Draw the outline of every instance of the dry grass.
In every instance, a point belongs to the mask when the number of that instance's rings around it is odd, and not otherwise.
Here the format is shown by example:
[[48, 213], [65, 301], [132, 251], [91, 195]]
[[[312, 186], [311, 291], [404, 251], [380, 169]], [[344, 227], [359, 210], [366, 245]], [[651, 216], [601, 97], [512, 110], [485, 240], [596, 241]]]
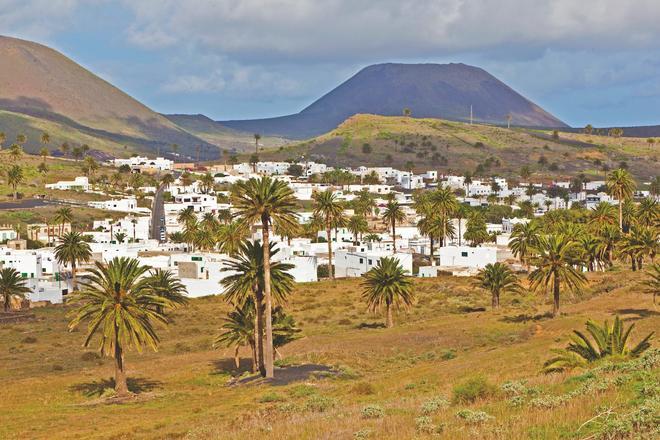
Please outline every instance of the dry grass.
[[[649, 296], [640, 293], [640, 275], [620, 269], [590, 276], [592, 282], [580, 298], [563, 297], [564, 315], [556, 319], [538, 318], [550, 309], [544, 298], [528, 295], [505, 297], [502, 310], [465, 313], [460, 310], [488, 307], [488, 295], [470, 288], [470, 279], [447, 278], [415, 280], [418, 303], [410, 312], [396, 314], [396, 328], [385, 329], [371, 324], [382, 323], [382, 317], [367, 313], [360, 297], [359, 279], [298, 285], [287, 308], [301, 324], [305, 337], [281, 349], [286, 364], [318, 364], [332, 366], [337, 373], [328, 378], [322, 374], [294, 383], [226, 386], [232, 375], [231, 350], [212, 350], [210, 346], [228, 306], [218, 296], [194, 300], [188, 308], [174, 313], [172, 326], [161, 331], [163, 342], [158, 353], [130, 354], [127, 363], [134, 387], [149, 395], [144, 401], [119, 405], [94, 404], [103, 389], [111, 386], [112, 363], [81, 348], [83, 332], [66, 332], [65, 308], [57, 307], [35, 310], [38, 321], [0, 327], [0, 353], [1, 413], [7, 415], [0, 427], [0, 438], [273, 438], [352, 439], [359, 431], [361, 438], [396, 439], [428, 436], [415, 428], [424, 403], [438, 395], [450, 399], [454, 384], [479, 374], [496, 386], [513, 379], [527, 379], [529, 387], [537, 386], [549, 393], [565, 392], [567, 375], [539, 375], [539, 369], [550, 348], [564, 346], [568, 333], [589, 318], [604, 319], [618, 313], [638, 324], [633, 338], [658, 327], [660, 321]], [[575, 399], [554, 410], [510, 407], [501, 395], [466, 405], [453, 405], [428, 414], [433, 425], [444, 424], [442, 439], [483, 439], [574, 438], [577, 427], [595, 415], [600, 405], [627, 402], [633, 392], [625, 387]], [[495, 418], [481, 424], [470, 424], [454, 416], [462, 408], [485, 411]], [[373, 404], [383, 409], [384, 417], [365, 418], [362, 408]], [[248, 366], [247, 351], [242, 352], [244, 366]]]

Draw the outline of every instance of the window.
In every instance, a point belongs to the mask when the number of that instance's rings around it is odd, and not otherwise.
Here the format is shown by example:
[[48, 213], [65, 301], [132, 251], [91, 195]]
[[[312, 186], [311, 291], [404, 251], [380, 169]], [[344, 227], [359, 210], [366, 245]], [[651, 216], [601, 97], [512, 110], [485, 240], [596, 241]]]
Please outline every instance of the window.
[[468, 257], [468, 252], [461, 252], [461, 256], [464, 257]]
[[372, 265], [373, 263], [371, 259], [369, 259], [368, 262], [369, 265]]
[[360, 258], [359, 261], [360, 264], [364, 263], [363, 262], [363, 258]]
[[193, 256], [192, 258], [191, 256], [191, 260], [194, 261], [202, 261], [202, 257], [197, 256]]

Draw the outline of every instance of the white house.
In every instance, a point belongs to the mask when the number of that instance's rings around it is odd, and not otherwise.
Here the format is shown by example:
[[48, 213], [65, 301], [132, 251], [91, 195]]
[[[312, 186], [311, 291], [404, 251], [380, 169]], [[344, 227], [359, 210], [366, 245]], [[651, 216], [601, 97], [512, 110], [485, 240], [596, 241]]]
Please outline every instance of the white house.
[[[139, 211], [140, 212], [144, 212], [144, 209], [138, 208], [136, 199], [132, 197], [127, 197], [129, 198], [106, 200], [108, 201], [94, 201], [88, 202], [89, 206], [94, 208], [112, 211], [131, 212]], [[145, 208], [147, 212], [151, 212], [149, 210]]]
[[439, 263], [440, 267], [457, 267], [482, 268], [489, 264], [494, 264], [497, 260], [497, 247], [492, 247], [447, 246], [438, 249]]
[[113, 160], [112, 164], [116, 167], [120, 167], [127, 164], [131, 169], [148, 170], [160, 170], [160, 171], [173, 169], [173, 161], [162, 157], [157, 157], [154, 159], [150, 159], [146, 157], [136, 156], [126, 159], [119, 158]]
[[346, 249], [338, 249], [335, 254], [334, 259], [335, 274], [337, 278], [350, 277], [357, 277], [361, 276], [377, 265], [381, 258], [388, 257], [392, 257], [398, 259], [403, 269], [412, 275], [412, 254], [399, 252], [395, 253], [379, 250], [366, 250], [362, 251], [354, 247], [350, 247]]
[[78, 176], [72, 181], [59, 181], [55, 183], [47, 184], [45, 186], [46, 189], [62, 190], [85, 191], [90, 190], [91, 186], [89, 183], [88, 177], [84, 176]]

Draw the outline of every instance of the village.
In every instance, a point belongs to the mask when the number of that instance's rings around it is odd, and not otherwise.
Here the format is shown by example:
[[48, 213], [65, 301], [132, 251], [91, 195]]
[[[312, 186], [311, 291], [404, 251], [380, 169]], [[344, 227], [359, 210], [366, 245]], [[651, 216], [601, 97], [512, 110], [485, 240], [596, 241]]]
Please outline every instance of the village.
[[[276, 234], [270, 238], [275, 245], [274, 260], [292, 265], [290, 272], [297, 283], [311, 283], [327, 277], [329, 263], [336, 277], [361, 277], [386, 257], [396, 257], [405, 273], [418, 277], [436, 277], [440, 274], [459, 276], [473, 276], [487, 265], [501, 262], [521, 271], [521, 262], [514, 257], [509, 244], [514, 228], [550, 211], [584, 207], [593, 211], [604, 204], [617, 205], [618, 201], [607, 194], [604, 181], [556, 181], [549, 185], [521, 181], [514, 185], [499, 177], [480, 179], [467, 175], [438, 175], [437, 170], [419, 174], [387, 167], [336, 169], [311, 161], [224, 164], [202, 167], [158, 157], [152, 159], [135, 156], [128, 159], [114, 159], [106, 165], [157, 176], [160, 186], [139, 187], [138, 192], [151, 201], [151, 208], [139, 207], [134, 193], [88, 203], [91, 207], [127, 214], [119, 219], [95, 220], [91, 229], [78, 231], [89, 244], [92, 257], [75, 268], [79, 277], [96, 262], [108, 262], [116, 257], [131, 257], [152, 268], [170, 271], [179, 278], [191, 298], [222, 294], [225, 288], [221, 281], [232, 274], [227, 263], [232, 260], [220, 238], [200, 241], [190, 237], [193, 222], [196, 228], [231, 224], [233, 213], [228, 190], [237, 182], [267, 176], [286, 182], [300, 204], [297, 217], [301, 227], [295, 234]], [[27, 224], [27, 237], [21, 237], [14, 226], [0, 226], [2, 266], [15, 269], [26, 281], [31, 292], [14, 306], [24, 308], [65, 302], [74, 285], [71, 264], [57, 260], [55, 249], [63, 235], [72, 231], [71, 221], [58, 224]], [[439, 188], [449, 189], [456, 196], [461, 208], [455, 211], [440, 239], [424, 228], [424, 217], [420, 210], [420, 197]], [[314, 194], [330, 190], [344, 209], [329, 229], [313, 210]], [[85, 175], [70, 181], [60, 181], [46, 186], [58, 190], [105, 194], [101, 185], [91, 183]], [[258, 224], [250, 230], [241, 232], [229, 228], [224, 240], [258, 240], [262, 233]], [[394, 220], [382, 220], [390, 203], [402, 214]], [[28, 250], [26, 238], [45, 246]], [[649, 191], [635, 191], [635, 199], [649, 198]], [[482, 213], [473, 216], [468, 210]]]

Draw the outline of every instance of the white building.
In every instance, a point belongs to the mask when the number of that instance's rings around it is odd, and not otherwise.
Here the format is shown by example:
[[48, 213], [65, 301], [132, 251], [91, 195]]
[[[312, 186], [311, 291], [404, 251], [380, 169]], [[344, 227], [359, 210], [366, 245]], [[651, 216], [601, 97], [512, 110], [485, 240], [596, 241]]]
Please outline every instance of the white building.
[[271, 176], [272, 175], [284, 175], [288, 173], [288, 170], [291, 164], [287, 162], [258, 162], [256, 165], [256, 170], [258, 174]]
[[438, 250], [439, 260], [439, 266], [444, 267], [453, 267], [482, 268], [489, 264], [494, 264], [497, 260], [497, 247], [492, 247], [447, 246], [442, 247]]
[[108, 201], [96, 201], [88, 202], [89, 206], [94, 208], [112, 211], [131, 212], [146, 212], [150, 212], [149, 209], [138, 208], [136, 199], [132, 197], [127, 197], [129, 198], [106, 200]]
[[126, 164], [134, 170], [173, 170], [173, 161], [162, 157], [157, 157], [154, 159], [150, 159], [146, 157], [136, 156], [126, 159], [114, 159], [112, 163], [115, 167], [120, 167]]
[[87, 191], [91, 189], [91, 185], [89, 183], [88, 177], [84, 176], [78, 176], [72, 181], [59, 181], [55, 183], [47, 184], [45, 186], [46, 189], [62, 190]]
[[391, 251], [375, 250], [364, 250], [354, 247], [350, 247], [346, 249], [338, 249], [335, 254], [334, 258], [335, 276], [339, 278], [348, 277], [360, 277], [378, 264], [381, 258], [388, 257], [392, 257], [398, 259], [404, 270], [410, 275], [412, 275], [412, 254], [399, 252], [393, 254]]

